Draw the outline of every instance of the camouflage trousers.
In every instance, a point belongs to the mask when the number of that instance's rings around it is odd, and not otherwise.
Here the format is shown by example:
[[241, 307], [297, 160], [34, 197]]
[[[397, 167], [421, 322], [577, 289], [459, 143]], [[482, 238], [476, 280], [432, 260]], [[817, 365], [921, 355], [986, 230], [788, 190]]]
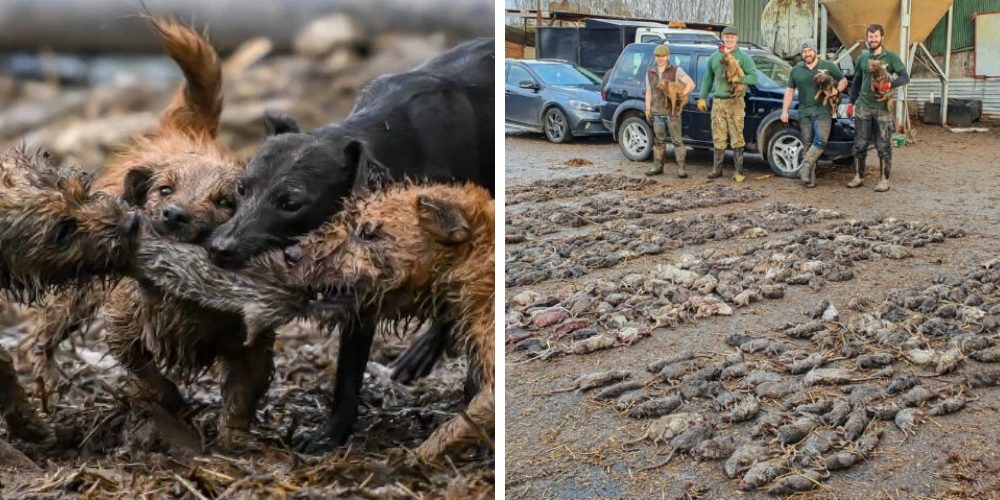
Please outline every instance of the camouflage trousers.
[[711, 111], [711, 117], [712, 137], [715, 149], [727, 149], [727, 141], [732, 148], [741, 148], [745, 146], [744, 133], [745, 107], [743, 96], [729, 99], [713, 99]]
[[[663, 115], [653, 114], [652, 120], [654, 135], [654, 147], [653, 149], [655, 165], [662, 165], [665, 160], [665, 147], [667, 131], [669, 130], [669, 136], [676, 153], [683, 149], [681, 118], [667, 115]], [[683, 161], [679, 156], [678, 162]]]
[[864, 159], [867, 153], [868, 146], [873, 140], [880, 159], [891, 159], [891, 139], [894, 129], [894, 115], [883, 109], [866, 107], [856, 107], [854, 116], [855, 128], [855, 139], [853, 148], [855, 157]]

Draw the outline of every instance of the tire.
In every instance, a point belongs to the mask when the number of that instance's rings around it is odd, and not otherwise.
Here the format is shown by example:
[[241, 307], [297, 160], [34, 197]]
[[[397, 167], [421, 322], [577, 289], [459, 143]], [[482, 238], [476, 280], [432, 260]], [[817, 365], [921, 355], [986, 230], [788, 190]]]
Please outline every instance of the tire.
[[802, 167], [802, 162], [805, 150], [801, 135], [796, 127], [786, 127], [778, 130], [767, 140], [767, 160], [772, 171], [779, 176], [789, 178], [797, 178]]
[[837, 165], [849, 165], [853, 164], [854, 158], [853, 156], [848, 156], [840, 158], [833, 160], [833, 163]]
[[543, 131], [550, 142], [560, 144], [570, 142], [573, 138], [568, 119], [563, 111], [557, 107], [551, 107], [545, 113], [543, 119]]
[[646, 161], [652, 156], [653, 136], [653, 132], [652, 128], [644, 118], [639, 116], [632, 116], [625, 119], [619, 127], [617, 136], [620, 148], [624, 156], [631, 161], [639, 162]]

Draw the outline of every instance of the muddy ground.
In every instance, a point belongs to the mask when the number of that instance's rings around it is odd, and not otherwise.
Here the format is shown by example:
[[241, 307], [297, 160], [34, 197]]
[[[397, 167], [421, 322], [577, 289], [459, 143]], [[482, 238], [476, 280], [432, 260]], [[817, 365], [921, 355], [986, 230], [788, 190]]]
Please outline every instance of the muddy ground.
[[[689, 152], [689, 179], [674, 177], [669, 150], [667, 175], [655, 177], [657, 184], [613, 191], [622, 181], [609, 182], [604, 194], [581, 191], [560, 197], [522, 195], [519, 203], [510, 196], [535, 182], [597, 174], [640, 176], [650, 163], [629, 163], [610, 139], [588, 139], [565, 145], [551, 145], [540, 136], [508, 132], [506, 140], [507, 221], [524, 224], [523, 213], [556, 214], [558, 205], [596, 207], [618, 205], [629, 197], [651, 196], [669, 198], [717, 184], [758, 193], [759, 198], [687, 210], [683, 208], [644, 214], [651, 224], [667, 219], [734, 217], [779, 202], [838, 211], [840, 220], [808, 222], [800, 227], [776, 226], [765, 235], [684, 241], [678, 247], [617, 262], [576, 268], [572, 278], [525, 280], [505, 291], [509, 312], [524, 309], [511, 303], [513, 297], [527, 289], [553, 298], [602, 280], [615, 281], [627, 273], [648, 273], [659, 264], [677, 264], [682, 254], [702, 255], [709, 249], [736, 255], [748, 247], [844, 221], [887, 216], [965, 230], [965, 236], [913, 248], [908, 258], [876, 258], [852, 263], [853, 280], [822, 280], [815, 286], [788, 286], [784, 298], [752, 302], [748, 307], [735, 307], [732, 316], [715, 315], [652, 330], [651, 335], [626, 346], [620, 335], [614, 347], [583, 355], [554, 355], [546, 359], [534, 359], [548, 348], [573, 346], [567, 335], [508, 324], [506, 400], [506, 491], [511, 498], [619, 498], [704, 496], [710, 498], [765, 497], [766, 488], [747, 492], [740, 488], [741, 474], [732, 479], [724, 474], [721, 460], [697, 462], [687, 455], [676, 457], [666, 466], [645, 472], [638, 469], [661, 461], [671, 447], [641, 443], [635, 451], [622, 451], [622, 443], [643, 436], [649, 421], [625, 418], [615, 410], [615, 399], [600, 402], [589, 393], [551, 391], [568, 388], [582, 374], [608, 370], [630, 371], [635, 381], [649, 378], [645, 365], [684, 350], [716, 360], [738, 351], [725, 342], [734, 333], [776, 339], [809, 351], [817, 346], [787, 339], [780, 330], [786, 322], [802, 324], [824, 299], [840, 310], [841, 324], [860, 314], [847, 305], [861, 296], [877, 306], [894, 290], [933, 285], [935, 276], [962, 276], [995, 258], [999, 237], [997, 203], [1000, 198], [1000, 128], [979, 134], [959, 134], [921, 125], [915, 129], [917, 142], [896, 150], [891, 191], [881, 194], [873, 192], [875, 153], [870, 154], [866, 187], [849, 191], [844, 185], [854, 173], [846, 166], [820, 165], [817, 189], [807, 190], [795, 180], [767, 176], [771, 172], [759, 156], [748, 156], [749, 180], [738, 187], [730, 179], [731, 165], [722, 179], [707, 182], [711, 151]], [[953, 394], [960, 391], [971, 400], [960, 412], [924, 419], [908, 438], [891, 420], [874, 422], [870, 428], [883, 431], [877, 447], [853, 468], [833, 472], [806, 496], [829, 498], [997, 497], [1000, 433], [995, 423], [1000, 405], [1000, 389], [993, 387], [970, 389], [962, 375], [989, 367], [968, 360], [950, 376], [928, 377], [924, 385]], [[541, 241], [565, 240], [637, 221], [612, 215], [599, 221], [549, 222], [507, 244], [508, 266], [513, 254]], [[896, 376], [928, 371], [900, 358], [892, 364]], [[835, 397], [837, 386], [806, 391], [806, 397]], [[781, 447], [776, 441], [767, 444], [788, 456], [800, 451], [801, 443]], [[595, 324], [593, 310], [576, 315], [601, 332], [608, 327]], [[694, 397], [682, 409], [704, 408]], [[754, 361], [767, 363], [769, 356], [757, 353]], [[512, 344], [526, 338], [525, 351]], [[829, 365], [851, 368], [850, 360]], [[715, 435], [724, 434], [729, 426], [721, 425]], [[997, 332], [979, 332], [993, 340]]]
[[[165, 498], [332, 498], [492, 498], [494, 457], [486, 450], [471, 452], [439, 468], [409, 465], [413, 448], [461, 409], [465, 362], [461, 357], [444, 360], [429, 378], [407, 387], [389, 380], [391, 364], [414, 337], [380, 336], [367, 374], [358, 429], [348, 445], [323, 456], [305, 456], [291, 452], [293, 436], [311, 431], [322, 422], [332, 389], [338, 337], [304, 324], [288, 325], [276, 346], [278, 372], [258, 414], [257, 450], [229, 452], [215, 445], [220, 398], [216, 376], [209, 372], [181, 389], [195, 410], [186, 418], [194, 432], [135, 401], [133, 387], [123, 370], [106, 353], [99, 321], [85, 334], [76, 335], [59, 350], [56, 383], [44, 387], [48, 395], [45, 416], [58, 430], [59, 440], [44, 447], [14, 441], [36, 467], [15, 467], [0, 462], [0, 498]], [[269, 54], [261, 40], [250, 41], [238, 52], [225, 58], [225, 96], [220, 141], [246, 159], [263, 136], [263, 110], [282, 110], [299, 119], [309, 129], [347, 116], [360, 87], [376, 76], [408, 70], [460, 41], [443, 35], [384, 34], [370, 39], [347, 39], [316, 54]], [[168, 103], [181, 75], [166, 58], [160, 68], [173, 69], [177, 79], [169, 82], [143, 78], [122, 78], [92, 86], [74, 86], [56, 81], [28, 81], [0, 73], [0, 143], [4, 148], [24, 143], [50, 151], [57, 160], [94, 172], [131, 136], [154, 128], [160, 110]], [[23, 308], [9, 309], [0, 302], [0, 342], [13, 353], [35, 318]], [[23, 381], [38, 403], [40, 392], [22, 355]], [[0, 420], [0, 438], [8, 435]]]

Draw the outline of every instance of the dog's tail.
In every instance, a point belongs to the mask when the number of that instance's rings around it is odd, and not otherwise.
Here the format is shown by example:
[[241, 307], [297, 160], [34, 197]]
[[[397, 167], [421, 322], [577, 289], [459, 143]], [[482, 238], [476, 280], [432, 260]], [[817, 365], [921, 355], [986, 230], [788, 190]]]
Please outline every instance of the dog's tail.
[[185, 84], [178, 90], [169, 106], [162, 113], [160, 119], [160, 128], [177, 130], [197, 136], [216, 137], [222, 108], [222, 77], [221, 64], [217, 53], [205, 37], [174, 19], [147, 17], [149, 24], [159, 38], [164, 51], [178, 64], [185, 76]]

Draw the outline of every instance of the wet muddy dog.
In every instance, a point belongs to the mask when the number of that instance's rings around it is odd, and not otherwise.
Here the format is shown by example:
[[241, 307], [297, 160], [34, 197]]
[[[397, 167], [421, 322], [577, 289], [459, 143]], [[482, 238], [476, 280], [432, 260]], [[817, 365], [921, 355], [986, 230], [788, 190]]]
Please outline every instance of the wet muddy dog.
[[[395, 186], [366, 197], [353, 198], [333, 221], [303, 237], [292, 258], [278, 250], [253, 260], [250, 272], [233, 272], [212, 265], [198, 247], [176, 248], [177, 244], [163, 240], [143, 245], [138, 258], [148, 279], [173, 293], [216, 309], [243, 313], [250, 328], [249, 343], [256, 343], [255, 332], [267, 331], [296, 317], [309, 317], [330, 329], [358, 317], [358, 310], [375, 314], [361, 317], [405, 328], [411, 321], [441, 318], [453, 323], [452, 340], [466, 351], [477, 387], [466, 412], [438, 428], [416, 451], [420, 459], [431, 462], [475, 444], [492, 444], [494, 425], [494, 203], [486, 189], [470, 184], [463, 185]], [[366, 362], [368, 353], [352, 353]]]
[[[15, 302], [30, 304], [57, 290], [120, 275], [127, 270], [137, 243], [140, 223], [137, 214], [117, 198], [92, 191], [90, 176], [77, 171], [55, 168], [45, 155], [16, 150], [0, 155], [0, 296]], [[0, 412], [11, 434], [25, 440], [38, 441], [50, 435], [48, 427], [38, 416], [18, 381], [11, 356], [0, 346]]]
[[[488, 189], [492, 196], [494, 187], [494, 115], [493, 76], [494, 48], [492, 39], [480, 39], [463, 44], [406, 73], [381, 77], [363, 88], [348, 119], [304, 134], [291, 118], [269, 113], [264, 119], [269, 136], [250, 161], [236, 188], [237, 210], [233, 218], [215, 231], [207, 245], [215, 263], [235, 269], [246, 264], [249, 259], [267, 250], [292, 246], [298, 237], [320, 226], [341, 210], [344, 199], [350, 195], [369, 192], [393, 181], [424, 180], [443, 182], [470, 181]], [[358, 395], [375, 329], [374, 322], [363, 319], [374, 314], [365, 311], [341, 337], [334, 401], [328, 422], [317, 435], [300, 443], [301, 450], [317, 451], [346, 442], [357, 416]], [[402, 359], [395, 376], [403, 381], [425, 375], [448, 343], [450, 324], [436, 324]]]

